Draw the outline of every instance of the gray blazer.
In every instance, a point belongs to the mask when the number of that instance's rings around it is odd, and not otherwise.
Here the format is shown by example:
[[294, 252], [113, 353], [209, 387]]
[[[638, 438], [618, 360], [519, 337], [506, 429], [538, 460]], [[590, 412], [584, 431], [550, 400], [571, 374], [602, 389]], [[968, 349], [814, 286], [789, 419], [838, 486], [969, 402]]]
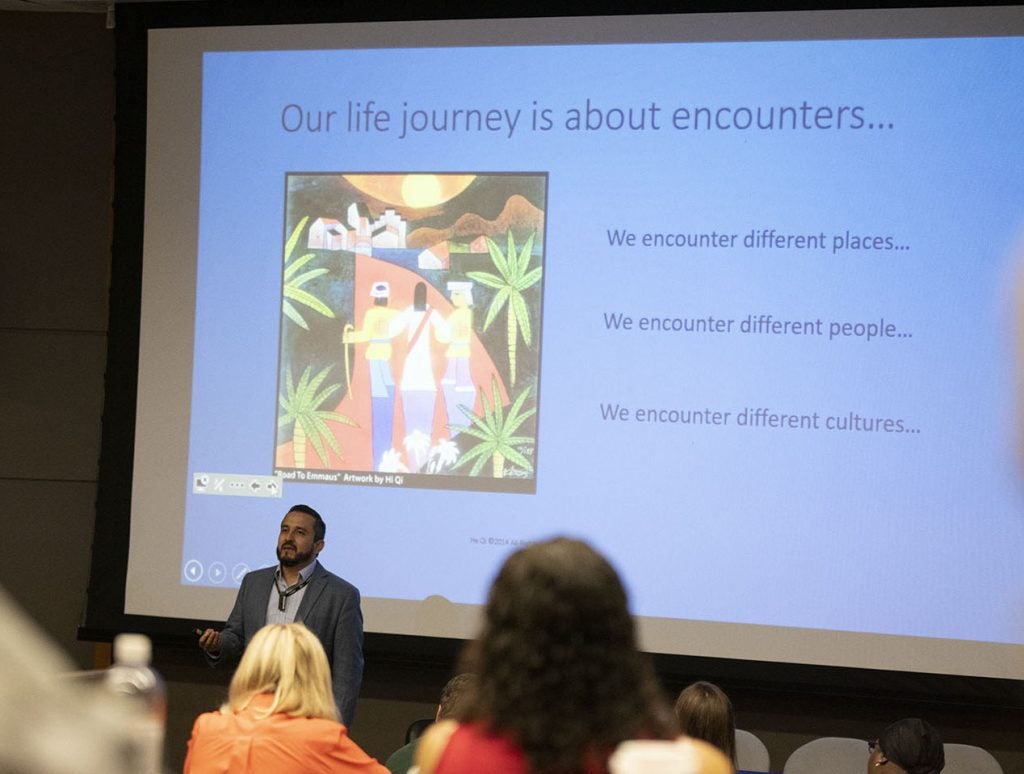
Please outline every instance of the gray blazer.
[[[317, 635], [324, 647], [331, 669], [334, 696], [344, 725], [351, 726], [361, 685], [363, 670], [363, 620], [360, 605], [360, 592], [355, 586], [326, 570], [317, 562], [295, 618]], [[244, 576], [232, 611], [221, 634], [221, 650], [217, 662], [236, 663], [254, 634], [265, 624], [268, 602], [273, 589], [276, 566], [251, 571]]]

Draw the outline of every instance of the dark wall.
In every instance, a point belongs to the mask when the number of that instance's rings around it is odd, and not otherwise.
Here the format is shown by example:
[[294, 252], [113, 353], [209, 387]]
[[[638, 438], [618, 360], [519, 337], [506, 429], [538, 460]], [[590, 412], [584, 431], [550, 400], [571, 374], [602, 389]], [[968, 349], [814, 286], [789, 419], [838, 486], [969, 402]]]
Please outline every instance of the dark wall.
[[0, 190], [0, 438], [0, 503], [8, 537], [0, 566], [0, 582], [80, 664], [91, 659], [91, 647], [74, 641], [74, 631], [83, 610], [94, 521], [106, 346], [107, 296], [109, 281], [114, 122], [114, 34], [104, 29], [104, 15], [0, 12], [0, 170], [4, 170]]
[[[0, 187], [0, 436], [0, 500], [6, 535], [0, 582], [69, 656], [82, 667], [92, 667], [98, 649], [75, 639], [86, 597], [96, 504], [107, 342], [108, 290], [110, 281], [114, 147], [115, 35], [105, 28], [104, 14], [0, 12], [0, 162], [5, 184]], [[693, 677], [717, 679], [734, 698], [741, 725], [759, 734], [768, 744], [776, 770], [796, 746], [818, 735], [875, 737], [887, 721], [909, 714], [927, 715], [950, 740], [978, 744], [992, 750], [1008, 773], [1024, 774], [1024, 712], [941, 698], [909, 699], [909, 693], [879, 691], [877, 674], [863, 690], [849, 686], [761, 684], [754, 666], [741, 675], [722, 671], [712, 662], [695, 662], [662, 670], [667, 688], [674, 692]], [[453, 659], [435, 655], [421, 661], [378, 648], [370, 651], [354, 737], [373, 754], [383, 758], [401, 744], [405, 728], [414, 719], [432, 715], [438, 691], [451, 672]], [[225, 696], [227, 675], [207, 669], [194, 649], [165, 647], [157, 650], [157, 666], [169, 680], [168, 763], [179, 770], [194, 715], [217, 705]]]

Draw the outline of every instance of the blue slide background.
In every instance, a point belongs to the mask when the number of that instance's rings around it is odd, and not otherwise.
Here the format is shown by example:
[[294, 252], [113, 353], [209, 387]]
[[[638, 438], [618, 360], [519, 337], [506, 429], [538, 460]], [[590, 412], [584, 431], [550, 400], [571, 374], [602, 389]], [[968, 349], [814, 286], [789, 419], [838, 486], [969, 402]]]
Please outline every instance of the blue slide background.
[[[273, 468], [285, 172], [544, 172], [549, 173], [536, 495], [285, 483], [283, 501], [188, 495], [182, 560], [254, 567], [272, 563], [276, 526], [288, 503], [309, 502], [328, 518], [324, 565], [359, 585], [365, 597], [481, 602], [497, 565], [513, 544], [556, 533], [583, 535], [611, 556], [629, 583], [635, 612], [640, 615], [1024, 643], [1024, 505], [1014, 456], [1013, 246], [1024, 221], [1024, 40], [903, 40], [209, 53], [204, 57], [200, 221], [189, 470], [268, 474]], [[674, 108], [798, 106], [861, 106], [863, 128], [676, 130], [671, 119]], [[918, 434], [738, 427], [734, 418], [746, 407], [780, 413], [897, 418]], [[516, 130], [423, 132], [400, 138], [402, 107], [520, 110]], [[659, 129], [569, 131], [564, 116], [588, 101], [602, 109], [659, 106]], [[735, 319], [733, 333], [682, 333], [608, 329], [608, 315]], [[825, 322], [825, 336], [741, 334], [734, 329], [748, 314]], [[634, 418], [634, 408], [729, 410], [724, 426], [644, 423]], [[643, 233], [738, 233], [734, 248], [643, 247]], [[750, 229], [829, 236], [825, 250], [740, 247]], [[344, 126], [346, 103], [372, 101], [391, 115], [390, 131], [351, 133]], [[285, 131], [281, 111], [289, 105], [338, 113], [332, 132]], [[877, 322], [882, 318], [910, 337], [828, 339], [828, 322]], [[904, 250], [831, 250], [831, 236], [847, 232], [892, 238]], [[551, 109], [550, 131], [530, 128], [533, 107]], [[628, 421], [604, 420], [601, 405], [629, 408]], [[610, 245], [612, 229], [637, 234], [635, 246]]]

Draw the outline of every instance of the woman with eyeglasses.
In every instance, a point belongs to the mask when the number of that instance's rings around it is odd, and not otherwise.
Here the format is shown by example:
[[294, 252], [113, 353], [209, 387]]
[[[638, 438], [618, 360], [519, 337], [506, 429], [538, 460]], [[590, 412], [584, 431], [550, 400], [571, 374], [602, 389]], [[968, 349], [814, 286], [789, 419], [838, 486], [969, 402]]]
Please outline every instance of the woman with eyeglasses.
[[869, 742], [870, 754], [867, 767], [868, 774], [940, 774], [945, 764], [943, 743], [937, 730], [928, 722], [918, 718], [905, 718], [889, 725], [878, 739]]

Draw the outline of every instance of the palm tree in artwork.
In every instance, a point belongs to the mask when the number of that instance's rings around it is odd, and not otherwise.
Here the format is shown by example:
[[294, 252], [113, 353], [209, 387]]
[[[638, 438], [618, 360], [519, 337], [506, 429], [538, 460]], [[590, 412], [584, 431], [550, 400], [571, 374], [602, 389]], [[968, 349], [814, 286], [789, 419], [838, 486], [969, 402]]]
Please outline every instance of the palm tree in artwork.
[[419, 430], [415, 430], [403, 439], [403, 444], [412, 470], [418, 472], [426, 462], [431, 445], [429, 436], [425, 433]]
[[323, 466], [327, 466], [328, 456], [324, 441], [338, 457], [342, 458], [341, 448], [331, 428], [327, 424], [327, 420], [358, 428], [354, 420], [341, 413], [321, 408], [327, 400], [341, 388], [341, 384], [331, 384], [320, 388], [334, 366], [327, 366], [311, 378], [312, 366], [308, 366], [303, 372], [296, 386], [290, 368], [286, 378], [286, 393], [278, 396], [282, 412], [278, 420], [278, 428], [294, 423], [293, 436], [294, 467], [305, 468], [307, 443], [311, 443]]
[[431, 449], [429, 454], [426, 468], [428, 473], [441, 473], [453, 468], [460, 455], [460, 451], [456, 443], [448, 439], [439, 439], [438, 443]]
[[455, 467], [461, 467], [473, 461], [469, 475], [474, 476], [478, 475], [488, 460], [492, 463], [492, 474], [494, 478], [504, 478], [505, 461], [510, 461], [529, 473], [533, 473], [533, 465], [516, 447], [536, 442], [533, 437], [514, 435], [524, 422], [536, 413], [536, 406], [524, 411], [522, 407], [533, 389], [529, 386], [520, 393], [506, 412], [502, 405], [497, 379], [492, 375], [492, 398], [490, 403], [482, 388], [480, 392], [483, 414], [478, 416], [462, 405], [458, 406], [471, 422], [471, 426], [459, 428], [462, 433], [477, 438], [479, 442], [463, 454]]
[[324, 302], [302, 287], [311, 280], [328, 273], [328, 269], [321, 267], [301, 273], [297, 273], [318, 255], [313, 252], [307, 252], [293, 260], [293, 255], [301, 233], [309, 219], [309, 215], [301, 219], [286, 242], [284, 254], [284, 284], [282, 294], [282, 311], [286, 316], [305, 330], [309, 330], [309, 326], [293, 302], [304, 305], [326, 317], [333, 319], [336, 315]]
[[518, 339], [520, 334], [528, 347], [532, 342], [531, 314], [523, 293], [542, 279], [542, 266], [528, 269], [532, 256], [535, 233], [529, 236], [521, 249], [517, 252], [511, 228], [507, 231], [507, 249], [505, 253], [490, 237], [486, 238], [487, 249], [498, 273], [477, 271], [467, 272], [469, 278], [497, 291], [488, 309], [482, 329], [487, 330], [502, 310], [507, 307], [507, 346], [510, 385], [515, 386], [517, 369], [516, 360]]

